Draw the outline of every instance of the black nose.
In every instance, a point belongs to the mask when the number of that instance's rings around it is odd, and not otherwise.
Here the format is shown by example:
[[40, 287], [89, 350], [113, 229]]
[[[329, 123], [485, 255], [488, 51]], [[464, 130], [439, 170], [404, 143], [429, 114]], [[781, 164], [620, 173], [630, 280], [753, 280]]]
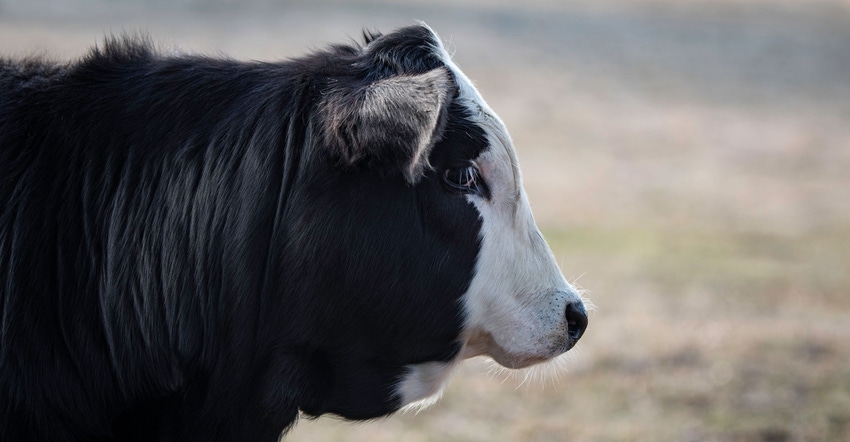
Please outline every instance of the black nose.
[[580, 302], [573, 302], [566, 307], [566, 318], [568, 326], [568, 335], [571, 341], [571, 346], [576, 344], [575, 343], [580, 339], [587, 327], [588, 323], [587, 314], [584, 305]]

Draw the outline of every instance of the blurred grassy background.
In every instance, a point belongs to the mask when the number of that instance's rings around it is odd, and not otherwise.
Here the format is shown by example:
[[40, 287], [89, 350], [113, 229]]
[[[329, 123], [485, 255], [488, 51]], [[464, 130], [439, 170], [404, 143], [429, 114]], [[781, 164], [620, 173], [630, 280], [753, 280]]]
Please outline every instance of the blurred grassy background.
[[850, 2], [843, 0], [778, 1], [740, 0], [612, 0], [585, 2], [546, 0], [347, 2], [153, 0], [149, 2], [94, 0], [0, 0], [0, 54], [11, 55], [37, 52], [61, 58], [78, 57], [108, 32], [147, 31], [164, 46], [244, 58], [276, 60], [358, 36], [362, 28], [388, 30], [424, 18], [456, 51], [456, 60], [511, 129], [534, 211], [566, 275], [587, 289], [596, 306], [588, 331], [559, 381], [526, 382], [490, 375], [485, 361], [467, 361], [436, 406], [417, 415], [401, 415], [371, 423], [347, 424], [332, 418], [302, 420], [287, 440], [389, 441], [394, 440], [727, 440], [731, 441], [850, 440], [850, 127]]

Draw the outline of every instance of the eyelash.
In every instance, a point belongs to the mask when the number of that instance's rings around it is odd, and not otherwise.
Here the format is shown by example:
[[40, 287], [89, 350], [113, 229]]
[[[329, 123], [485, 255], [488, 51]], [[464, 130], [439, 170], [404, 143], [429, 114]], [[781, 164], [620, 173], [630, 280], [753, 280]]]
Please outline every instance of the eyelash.
[[471, 193], [482, 194], [482, 181], [480, 173], [476, 167], [472, 166], [466, 166], [466, 167], [446, 169], [443, 178], [444, 183], [451, 189], [464, 193]]

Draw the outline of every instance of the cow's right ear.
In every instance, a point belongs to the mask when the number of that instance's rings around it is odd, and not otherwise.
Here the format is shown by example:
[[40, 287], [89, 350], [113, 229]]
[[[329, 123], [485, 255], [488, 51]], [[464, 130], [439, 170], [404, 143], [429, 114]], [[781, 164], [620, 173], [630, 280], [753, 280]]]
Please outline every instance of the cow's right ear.
[[449, 72], [444, 68], [438, 68], [420, 74], [392, 76], [367, 83], [334, 87], [325, 94], [319, 104], [318, 113], [324, 143], [330, 150], [332, 155], [345, 167], [363, 163], [370, 167], [391, 168], [389, 172], [401, 172], [410, 184], [418, 182], [426, 168], [430, 167], [428, 159], [431, 148], [441, 137], [447, 115], [448, 102], [453, 95], [453, 83]]

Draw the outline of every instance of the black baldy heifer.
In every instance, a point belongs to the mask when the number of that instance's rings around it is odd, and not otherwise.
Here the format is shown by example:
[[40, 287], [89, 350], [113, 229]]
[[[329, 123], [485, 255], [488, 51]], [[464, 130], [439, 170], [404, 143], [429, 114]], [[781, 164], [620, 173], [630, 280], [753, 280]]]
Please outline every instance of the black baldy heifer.
[[511, 140], [504, 126], [427, 27], [420, 24], [385, 35], [367, 35], [364, 46], [338, 46], [284, 63], [242, 62], [196, 56], [164, 56], [137, 39], [111, 39], [78, 62], [61, 65], [33, 59], [0, 62], [0, 441], [144, 440], [274, 441], [296, 421], [299, 409], [312, 416], [330, 412], [351, 419], [375, 418], [439, 393], [453, 366], [465, 358], [486, 354], [508, 368], [523, 367], [551, 359], [573, 347], [588, 323], [581, 298], [562, 276], [530, 213]]

